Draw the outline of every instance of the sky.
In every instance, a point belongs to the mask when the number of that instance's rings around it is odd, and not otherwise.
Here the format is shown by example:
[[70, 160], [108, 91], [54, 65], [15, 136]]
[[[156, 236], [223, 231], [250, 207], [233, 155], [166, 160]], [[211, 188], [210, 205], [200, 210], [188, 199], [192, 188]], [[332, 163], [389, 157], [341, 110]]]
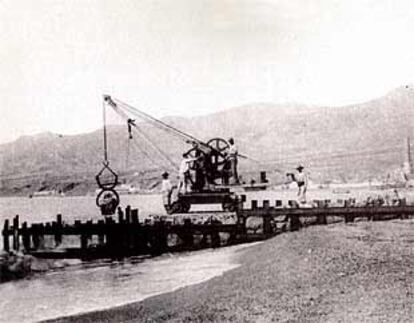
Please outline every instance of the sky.
[[377, 0], [187, 0], [110, 0], [82, 1], [40, 0], [34, 1], [0, 0], [0, 30], [2, 37], [0, 45], [0, 144], [22, 136], [47, 131], [64, 134], [73, 134], [92, 131], [102, 126], [102, 94], [110, 94], [157, 117], [172, 115], [192, 116], [206, 114], [241, 105], [255, 103], [303, 103], [311, 105], [339, 106], [365, 101], [385, 94], [396, 87], [413, 82], [414, 76], [414, 2], [410, 0], [389, 1]]

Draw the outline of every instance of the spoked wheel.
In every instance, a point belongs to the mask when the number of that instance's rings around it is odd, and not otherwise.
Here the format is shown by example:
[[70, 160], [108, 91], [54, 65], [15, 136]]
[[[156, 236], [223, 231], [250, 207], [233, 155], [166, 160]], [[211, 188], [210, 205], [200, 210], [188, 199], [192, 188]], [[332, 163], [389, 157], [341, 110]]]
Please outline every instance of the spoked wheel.
[[120, 200], [118, 193], [115, 190], [111, 189], [102, 189], [96, 198], [96, 204], [101, 210], [102, 215], [106, 216], [107, 215], [112, 215], [115, 213], [116, 209], [119, 204]]
[[212, 165], [216, 167], [222, 165], [226, 162], [226, 156], [225, 152], [229, 147], [229, 145], [227, 141], [221, 138], [213, 138], [206, 143], [213, 149], [212, 158], [211, 163], [212, 161]]

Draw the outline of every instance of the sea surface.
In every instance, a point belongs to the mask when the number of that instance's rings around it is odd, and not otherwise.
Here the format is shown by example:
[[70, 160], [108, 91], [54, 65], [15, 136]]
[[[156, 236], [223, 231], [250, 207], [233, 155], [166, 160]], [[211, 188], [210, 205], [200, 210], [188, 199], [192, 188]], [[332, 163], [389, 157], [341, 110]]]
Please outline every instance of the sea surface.
[[[54, 221], [58, 213], [62, 214], [64, 222], [71, 223], [75, 220], [95, 220], [103, 219], [96, 205], [94, 196], [57, 197], [50, 196], [48, 197], [36, 197], [32, 198], [24, 197], [0, 197], [0, 222], [2, 227], [5, 218], [11, 219], [18, 214], [20, 218], [20, 223], [27, 221], [28, 223]], [[309, 201], [316, 199], [330, 199], [334, 203], [339, 199], [355, 198], [358, 200], [363, 200], [369, 196], [374, 197], [380, 195], [384, 197], [388, 195], [395, 198], [395, 194], [394, 189], [384, 190], [361, 188], [345, 188], [335, 189], [326, 188], [322, 189], [312, 189], [308, 190], [307, 197]], [[119, 205], [123, 208], [130, 204], [132, 208], [138, 208], [140, 220], [151, 214], [158, 215], [165, 213], [162, 203], [162, 197], [158, 194], [147, 194], [143, 195], [138, 194], [134, 195], [120, 195], [121, 204]], [[295, 200], [297, 189], [267, 191], [249, 192], [239, 192], [247, 195], [246, 207], [250, 206], [251, 200], [258, 200], [260, 206], [262, 200], [269, 200], [271, 205], [274, 205], [276, 199], [282, 200], [286, 205], [288, 200]], [[414, 202], [414, 189], [398, 189], [398, 196], [407, 198], [407, 202], [413, 204]], [[191, 209], [195, 211], [204, 209], [215, 210], [219, 210], [222, 208], [217, 205], [193, 205]]]
[[[202, 282], [238, 266], [235, 254], [250, 244], [183, 253], [167, 254], [151, 259], [130, 258], [120, 262], [99, 261], [85, 262], [76, 262], [65, 268], [38, 274], [26, 279], [0, 284], [0, 322], [32, 322], [91, 311], [104, 309], [139, 301], [151, 296], [175, 290], [181, 287]], [[0, 198], [0, 224], [2, 228], [4, 219], [11, 219], [18, 213], [21, 222], [26, 221], [30, 223], [37, 222], [54, 221], [59, 212], [66, 223], [72, 223], [76, 220], [98, 220], [102, 218], [95, 204], [95, 197], [87, 196], [85, 197], [40, 197], [32, 198], [22, 197]], [[335, 192], [331, 189], [315, 189], [308, 192], [308, 199], [331, 199], [332, 201], [354, 197], [361, 200], [369, 196], [392, 195], [396, 193], [392, 190], [342, 189]], [[129, 205], [139, 209], [140, 220], [152, 214], [164, 214], [160, 195], [121, 195], [121, 207]], [[253, 199], [259, 200], [259, 207], [266, 198], [273, 206], [276, 199], [287, 200], [296, 198], [296, 189], [269, 191], [242, 193], [247, 195], [247, 207]], [[406, 197], [409, 204], [414, 204], [414, 190], [398, 190], [399, 197]], [[219, 206], [194, 206], [194, 210], [206, 208], [219, 209]]]
[[235, 246], [184, 253], [166, 254], [155, 258], [142, 260], [131, 258], [121, 262], [105, 262], [101, 261], [86, 262], [43, 274], [39, 274], [27, 279], [0, 284], [0, 322], [33, 322], [65, 316], [106, 309], [139, 301], [155, 295], [173, 291], [184, 286], [200, 283], [239, 266], [235, 256], [242, 249], [253, 245], [245, 244]]

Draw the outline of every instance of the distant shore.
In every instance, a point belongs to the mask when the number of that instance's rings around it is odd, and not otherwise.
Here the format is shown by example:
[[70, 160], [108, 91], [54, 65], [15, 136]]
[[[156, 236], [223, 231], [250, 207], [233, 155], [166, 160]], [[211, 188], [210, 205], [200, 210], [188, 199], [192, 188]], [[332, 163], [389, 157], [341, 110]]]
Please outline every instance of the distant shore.
[[286, 322], [319, 322], [323, 321], [342, 322], [411, 322], [414, 315], [414, 261], [412, 247], [414, 220], [395, 220], [386, 222], [359, 222], [351, 225], [337, 224], [310, 227], [298, 232], [290, 232], [279, 236], [241, 252], [238, 258], [241, 266], [201, 284], [187, 287], [174, 292], [153, 297], [140, 302], [108, 310], [55, 320], [55, 322], [114, 322], [125, 321], [158, 322], [168, 321], [179, 322], [189, 321], [218, 322], [226, 321], [241, 322], [267, 322], [271, 321]]

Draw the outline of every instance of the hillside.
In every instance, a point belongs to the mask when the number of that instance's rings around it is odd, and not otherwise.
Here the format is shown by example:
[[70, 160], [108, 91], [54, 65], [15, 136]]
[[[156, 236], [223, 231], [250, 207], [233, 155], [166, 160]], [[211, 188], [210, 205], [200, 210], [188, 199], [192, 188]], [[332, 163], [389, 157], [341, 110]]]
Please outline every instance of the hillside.
[[[233, 108], [214, 114], [190, 118], [168, 117], [164, 121], [203, 140], [207, 140], [213, 137], [235, 138], [241, 152], [257, 161], [241, 161], [241, 172], [268, 170], [272, 179], [282, 179], [285, 172], [300, 162], [306, 166], [313, 179], [318, 181], [335, 180], [354, 181], [372, 178], [383, 178], [399, 167], [406, 158], [405, 140], [407, 136], [414, 137], [414, 87], [404, 85], [385, 96], [366, 103], [342, 107], [314, 107], [286, 105], [256, 104]], [[15, 141], [0, 146], [1, 162], [1, 191], [5, 194], [16, 194], [45, 189], [59, 189], [76, 193], [83, 193], [93, 187], [94, 177], [101, 167], [102, 155], [102, 130], [93, 133], [70, 136], [49, 133], [22, 137]], [[113, 168], [124, 175], [125, 180], [146, 187], [155, 183], [161, 169], [171, 168], [171, 164], [151, 147], [141, 135], [135, 133], [133, 140], [128, 140], [127, 126], [109, 126], [108, 132], [109, 157]], [[153, 140], [168, 157], [178, 163], [182, 152], [189, 146], [166, 133], [140, 123], [140, 128], [145, 135]]]

